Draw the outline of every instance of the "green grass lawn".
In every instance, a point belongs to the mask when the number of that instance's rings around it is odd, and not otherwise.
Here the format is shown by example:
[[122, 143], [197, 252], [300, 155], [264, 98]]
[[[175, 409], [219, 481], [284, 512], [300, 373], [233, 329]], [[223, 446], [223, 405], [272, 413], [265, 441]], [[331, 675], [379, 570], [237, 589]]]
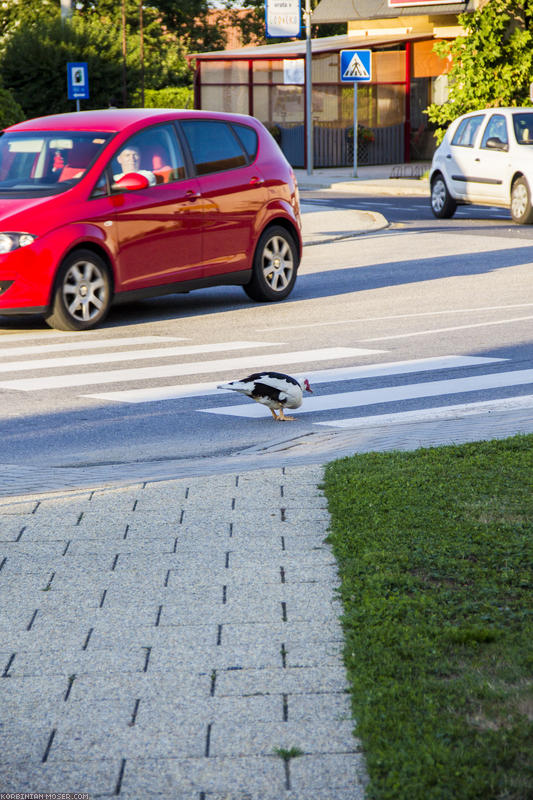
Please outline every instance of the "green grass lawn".
[[340, 460], [327, 465], [324, 486], [332, 519], [330, 541], [338, 560], [344, 609], [345, 659], [351, 690], [356, 735], [362, 740], [370, 781], [366, 795], [374, 800], [532, 800], [533, 788], [533, 435], [494, 441], [405, 452], [371, 453]]

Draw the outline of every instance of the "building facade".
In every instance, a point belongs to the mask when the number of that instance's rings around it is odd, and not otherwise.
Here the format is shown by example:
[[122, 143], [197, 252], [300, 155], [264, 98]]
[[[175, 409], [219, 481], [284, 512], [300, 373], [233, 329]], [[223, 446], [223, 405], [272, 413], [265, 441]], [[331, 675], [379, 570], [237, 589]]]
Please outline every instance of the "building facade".
[[[348, 166], [353, 164], [353, 86], [340, 81], [340, 51], [347, 49], [371, 49], [372, 80], [358, 86], [358, 164], [386, 164], [430, 159], [434, 148], [432, 130], [423, 111], [432, 102], [445, 102], [447, 97], [447, 74], [451, 65], [432, 51], [435, 41], [454, 38], [462, 33], [457, 14], [473, 10], [487, 0], [467, 0], [451, 3], [435, 0], [414, 3], [410, 0], [321, 0], [313, 15], [313, 24], [345, 21], [348, 27], [347, 35], [312, 39], [312, 111], [314, 167]], [[301, 39], [276, 44], [197, 54], [195, 59], [195, 108], [252, 114], [262, 121], [276, 137], [291, 164], [296, 167], [306, 167], [306, 142], [305, 41]]]

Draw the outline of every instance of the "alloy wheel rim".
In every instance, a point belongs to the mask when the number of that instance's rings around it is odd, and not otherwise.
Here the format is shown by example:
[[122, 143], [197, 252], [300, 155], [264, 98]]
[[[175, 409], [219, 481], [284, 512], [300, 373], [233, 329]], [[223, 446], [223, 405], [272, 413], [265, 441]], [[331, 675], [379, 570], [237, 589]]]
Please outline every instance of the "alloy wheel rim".
[[437, 212], [441, 211], [444, 205], [445, 199], [445, 188], [444, 184], [441, 180], [437, 180], [433, 185], [432, 196], [432, 203], [433, 207]]
[[273, 291], [280, 292], [287, 288], [291, 280], [294, 269], [294, 263], [292, 251], [290, 246], [286, 239], [281, 236], [274, 236], [267, 243], [263, 251], [263, 273], [267, 283]]
[[93, 263], [86, 261], [79, 261], [72, 265], [65, 276], [62, 289], [65, 306], [70, 316], [77, 321], [86, 323], [91, 321], [100, 315], [105, 306], [107, 295], [107, 288], [102, 271]]
[[512, 192], [512, 210], [514, 218], [521, 218], [525, 213], [527, 208], [528, 198], [528, 193], [526, 187], [520, 183], [514, 186]]

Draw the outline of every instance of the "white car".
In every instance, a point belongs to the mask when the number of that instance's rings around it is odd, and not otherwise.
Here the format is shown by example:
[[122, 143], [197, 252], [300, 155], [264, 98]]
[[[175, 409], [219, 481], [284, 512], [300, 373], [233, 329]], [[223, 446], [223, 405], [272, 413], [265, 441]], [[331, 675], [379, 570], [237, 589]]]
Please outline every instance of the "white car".
[[458, 204], [479, 204], [509, 208], [514, 222], [520, 224], [533, 224], [533, 108], [521, 108], [492, 108], [471, 112], [460, 117], [451, 124], [434, 155], [430, 173], [431, 205], [434, 215], [439, 218], [452, 218]]

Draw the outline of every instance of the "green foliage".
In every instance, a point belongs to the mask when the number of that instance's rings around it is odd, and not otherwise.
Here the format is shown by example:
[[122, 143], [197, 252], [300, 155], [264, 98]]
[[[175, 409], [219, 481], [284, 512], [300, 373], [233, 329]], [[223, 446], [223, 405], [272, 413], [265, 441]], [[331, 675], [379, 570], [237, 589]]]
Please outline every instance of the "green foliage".
[[4, 0], [4, 2], [0, 2], [0, 39], [8, 34], [18, 26], [23, 26], [27, 24], [34, 23], [37, 19], [42, 20], [51, 20], [57, 18], [60, 12], [59, 0], [18, 0]]
[[[149, 108], [173, 108], [180, 109], [193, 107], [193, 91], [191, 87], [168, 87], [159, 90], [149, 89], [144, 92], [144, 107]], [[141, 106], [141, 93], [138, 91], [133, 94], [131, 104], [135, 107]]]
[[449, 102], [442, 105], [431, 104], [426, 111], [430, 121], [437, 124], [436, 139], [440, 142], [450, 122], [457, 117], [469, 111], [490, 107], [531, 105], [529, 98], [529, 85], [533, 78], [533, 0], [492, 0], [473, 13], [459, 15], [459, 21], [467, 34], [453, 41], [436, 43], [434, 49], [443, 58], [451, 56], [453, 62], [449, 77]]
[[22, 108], [14, 99], [10, 91], [2, 88], [0, 88], [0, 130], [16, 123], [24, 120], [26, 116]]
[[533, 435], [504, 440], [422, 450], [409, 453], [373, 453], [335, 462], [326, 467], [325, 489], [332, 518], [330, 539], [340, 566], [345, 652], [357, 735], [362, 740], [370, 778], [367, 800], [522, 800], [533, 797], [533, 765], [531, 759], [533, 736], [533, 644], [533, 495], [530, 488], [533, 471]]
[[40, 20], [38, 24], [21, 25], [10, 34], [0, 56], [0, 68], [4, 82], [29, 117], [74, 110], [74, 102], [67, 99], [67, 84], [66, 63], [70, 61], [84, 61], [88, 62], [90, 101], [82, 101], [83, 107], [96, 108], [108, 105], [108, 99], [120, 89], [121, 65], [119, 45], [111, 30], [107, 30], [93, 21], [74, 18], [70, 24], [63, 24], [57, 16], [52, 21]]
[[[63, 24], [58, 13], [51, 18], [39, 16], [32, 20], [23, 19], [4, 39], [0, 55], [0, 69], [5, 85], [29, 117], [75, 110], [74, 101], [67, 99], [66, 63], [70, 61], [84, 61], [88, 63], [90, 99], [81, 101], [82, 108], [96, 108], [123, 104], [123, 88], [122, 19], [115, 13], [108, 17], [99, 16], [95, 11], [82, 11]], [[158, 90], [190, 83], [191, 75], [182, 46], [161, 28], [153, 8], [144, 11], [144, 84], [147, 90]], [[126, 76], [127, 105], [141, 84], [141, 60], [138, 15], [127, 21]]]

